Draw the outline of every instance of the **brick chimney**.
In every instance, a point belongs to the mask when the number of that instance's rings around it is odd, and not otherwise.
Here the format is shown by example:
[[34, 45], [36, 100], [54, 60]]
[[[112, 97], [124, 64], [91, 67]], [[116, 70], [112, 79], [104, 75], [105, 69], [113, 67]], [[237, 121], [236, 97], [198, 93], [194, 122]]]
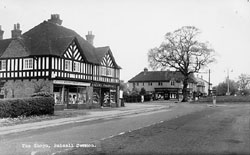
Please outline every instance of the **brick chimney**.
[[60, 19], [60, 15], [58, 14], [51, 14], [51, 19], [48, 20], [48, 22], [49, 22], [60, 25], [62, 24], [62, 20]]
[[93, 41], [95, 36], [92, 34], [92, 31], [88, 31], [88, 34], [86, 36], [86, 40], [92, 45], [93, 45]]
[[14, 28], [11, 32], [12, 34], [12, 38], [17, 38], [21, 36], [22, 31], [20, 29], [20, 24], [18, 23], [16, 24], [14, 24]]
[[146, 75], [148, 71], [148, 70], [145, 66], [144, 71], [144, 75]]
[[0, 27], [0, 40], [3, 40], [3, 36], [4, 32], [1, 27], [1, 24]]

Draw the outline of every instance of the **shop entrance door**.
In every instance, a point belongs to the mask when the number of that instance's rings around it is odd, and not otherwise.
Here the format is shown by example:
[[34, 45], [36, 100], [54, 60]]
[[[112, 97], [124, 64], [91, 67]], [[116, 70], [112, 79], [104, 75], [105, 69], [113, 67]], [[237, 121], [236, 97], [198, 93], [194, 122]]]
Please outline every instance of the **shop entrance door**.
[[101, 91], [101, 106], [106, 107], [110, 107], [111, 106], [110, 103], [110, 89], [108, 88], [102, 88]]

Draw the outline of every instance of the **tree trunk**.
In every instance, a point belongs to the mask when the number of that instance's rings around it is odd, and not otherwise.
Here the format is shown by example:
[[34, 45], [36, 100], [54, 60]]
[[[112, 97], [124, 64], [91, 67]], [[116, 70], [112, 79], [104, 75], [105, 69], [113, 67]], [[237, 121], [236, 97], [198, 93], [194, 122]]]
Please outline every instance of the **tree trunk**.
[[188, 78], [184, 78], [183, 84], [182, 95], [183, 93], [183, 98], [182, 102], [187, 102], [188, 100], [187, 85], [188, 87]]

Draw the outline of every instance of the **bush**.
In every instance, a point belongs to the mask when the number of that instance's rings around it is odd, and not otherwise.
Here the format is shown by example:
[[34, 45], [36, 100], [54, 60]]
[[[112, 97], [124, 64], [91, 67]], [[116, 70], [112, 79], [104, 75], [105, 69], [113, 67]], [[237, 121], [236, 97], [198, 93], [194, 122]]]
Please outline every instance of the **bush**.
[[53, 95], [47, 92], [37, 92], [39, 93], [35, 93], [30, 96], [33, 97], [38, 97], [36, 96], [45, 97], [53, 97]]
[[0, 118], [8, 117], [12, 117], [12, 118], [20, 116], [24, 116], [41, 115], [45, 115], [47, 114], [52, 115], [54, 112], [54, 99], [51, 97], [33, 97], [31, 98], [10, 99], [6, 99], [0, 100]]

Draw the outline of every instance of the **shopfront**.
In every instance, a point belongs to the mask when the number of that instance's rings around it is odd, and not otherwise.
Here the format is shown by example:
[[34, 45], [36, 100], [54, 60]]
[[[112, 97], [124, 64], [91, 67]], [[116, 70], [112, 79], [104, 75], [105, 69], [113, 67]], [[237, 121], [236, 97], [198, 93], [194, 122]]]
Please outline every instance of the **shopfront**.
[[117, 85], [108, 84], [98, 83], [93, 83], [93, 103], [101, 106], [102, 107], [115, 107], [117, 103], [117, 94], [118, 96], [117, 89]]
[[89, 97], [87, 90], [87, 89], [90, 85], [90, 83], [77, 82], [61, 80], [54, 80], [53, 83], [53, 90], [55, 102], [56, 105], [60, 105], [64, 107], [62, 108], [69, 108], [69, 109], [73, 108], [77, 108], [82, 107], [87, 104], [87, 102]]
[[157, 100], [162, 99], [166, 100], [173, 99], [178, 99], [180, 94], [181, 94], [181, 89], [177, 88], [155, 88], [155, 99]]

